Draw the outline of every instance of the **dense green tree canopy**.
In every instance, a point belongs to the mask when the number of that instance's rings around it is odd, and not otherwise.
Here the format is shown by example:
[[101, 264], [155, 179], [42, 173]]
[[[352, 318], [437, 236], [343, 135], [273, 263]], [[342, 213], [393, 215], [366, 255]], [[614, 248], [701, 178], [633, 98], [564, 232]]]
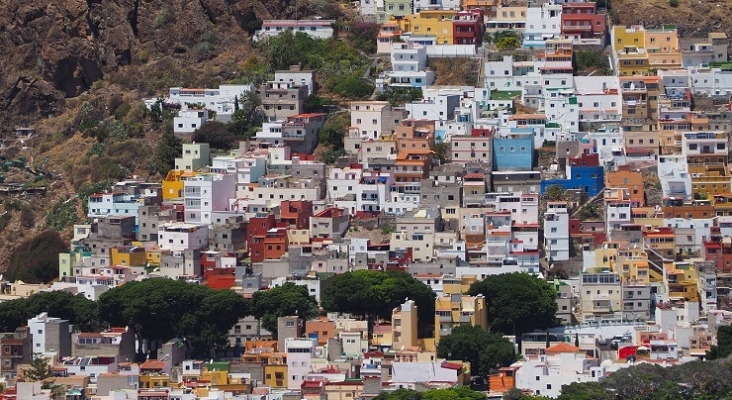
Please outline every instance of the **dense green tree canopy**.
[[155, 345], [177, 337], [186, 340], [198, 353], [204, 353], [213, 348], [224, 346], [229, 329], [241, 318], [249, 314], [248, 303], [242, 296], [232, 291], [216, 290], [206, 286], [194, 285], [179, 281], [159, 278], [126, 283], [103, 294], [99, 301], [99, 317], [110, 326], [127, 326], [135, 331], [139, 339], [149, 342], [154, 350]]
[[652, 400], [663, 399], [663, 400], [690, 399], [701, 400], [732, 399], [732, 365], [727, 359], [717, 361], [697, 361], [666, 368], [659, 366], [644, 363], [615, 372], [599, 383], [575, 383], [563, 386], [558, 400], [609, 400], [614, 399]]
[[435, 295], [430, 287], [415, 279], [407, 273], [396, 271], [359, 270], [336, 276], [331, 285], [323, 291], [321, 302], [322, 307], [329, 311], [351, 314], [364, 317], [390, 319], [393, 309], [404, 303], [407, 299], [413, 300], [418, 308], [419, 325], [425, 324], [430, 325], [434, 323]]
[[399, 389], [392, 392], [381, 392], [374, 400], [482, 400], [486, 399], [486, 395], [480, 392], [474, 391], [466, 387], [458, 387], [460, 388], [455, 388], [432, 390], [425, 392], [419, 392], [409, 389]]
[[474, 295], [482, 294], [485, 298], [488, 314], [489, 324], [491, 331], [507, 334], [519, 334], [537, 329], [545, 329], [554, 325], [557, 308], [555, 289], [546, 281], [529, 274], [517, 272], [490, 276], [484, 280], [475, 283], [470, 287], [469, 294]]
[[251, 304], [252, 314], [261, 321], [262, 327], [270, 331], [273, 335], [277, 335], [277, 318], [285, 316], [291, 316], [298, 315], [304, 322], [317, 316], [319, 312], [317, 301], [314, 296], [309, 295], [307, 287], [290, 282], [287, 282], [282, 285], [265, 291], [258, 291], [253, 294]]
[[711, 348], [706, 355], [706, 359], [710, 360], [727, 358], [732, 352], [732, 326], [719, 326], [717, 333], [717, 345], [711, 347]]
[[195, 142], [208, 143], [212, 149], [229, 150], [234, 147], [237, 138], [235, 136], [229, 129], [229, 125], [216, 121], [209, 121], [193, 132], [193, 139]]
[[0, 332], [12, 332], [18, 327], [27, 325], [28, 319], [32, 318], [43, 312], [47, 312], [49, 316], [65, 319], [80, 330], [93, 331], [100, 328], [97, 314], [97, 303], [87, 299], [83, 294], [76, 295], [62, 290], [52, 292], [43, 292], [27, 297], [0, 303]]
[[437, 349], [437, 356], [442, 358], [467, 361], [471, 363], [471, 374], [475, 376], [486, 376], [499, 367], [511, 365], [516, 359], [516, 355], [514, 345], [500, 334], [489, 333], [481, 327], [471, 326], [460, 326], [453, 329], [450, 334], [440, 339]]

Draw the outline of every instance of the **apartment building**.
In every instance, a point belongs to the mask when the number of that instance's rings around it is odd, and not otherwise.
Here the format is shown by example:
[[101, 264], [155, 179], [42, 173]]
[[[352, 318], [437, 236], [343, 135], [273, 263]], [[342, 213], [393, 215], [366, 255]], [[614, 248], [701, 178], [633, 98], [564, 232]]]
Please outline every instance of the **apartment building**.
[[435, 299], [435, 333], [434, 331], [435, 342], [438, 343], [441, 337], [449, 335], [454, 328], [461, 326], [476, 326], [488, 330], [488, 317], [485, 299], [482, 295], [470, 296], [458, 293], [456, 294], [446, 294]]
[[351, 128], [356, 130], [361, 139], [376, 139], [384, 135], [388, 135], [392, 134], [402, 119], [406, 118], [405, 111], [394, 109], [387, 101], [359, 101], [355, 102], [351, 102], [350, 108], [351, 112]]
[[307, 85], [282, 81], [270, 81], [264, 83], [257, 88], [257, 94], [259, 94], [264, 112], [269, 122], [281, 121], [296, 115], [303, 114], [304, 110], [304, 103], [308, 96], [309, 90]]
[[411, 42], [406, 43], [394, 43], [391, 47], [391, 70], [386, 72], [388, 78], [386, 84], [391, 87], [423, 87], [431, 85], [434, 81], [434, 72], [427, 69], [427, 50], [425, 46]]
[[551, 260], [556, 261], [569, 261], [571, 244], [570, 240], [568, 208], [566, 202], [548, 202], [546, 211], [544, 215], [544, 247]]
[[211, 224], [214, 220], [214, 212], [229, 211], [229, 200], [236, 198], [236, 175], [232, 174], [203, 173], [195, 176], [185, 178], [184, 185], [185, 222], [197, 224]]
[[606, 19], [608, 15], [598, 13], [596, 2], [577, 2], [575, 3], [566, 3], [562, 4], [561, 24], [561, 37], [564, 39], [571, 39], [574, 45], [595, 46], [604, 46], [607, 33]]
[[620, 276], [614, 273], [583, 273], [579, 281], [579, 292], [581, 299], [581, 315], [583, 322], [606, 321], [618, 321], [622, 319], [622, 282]]

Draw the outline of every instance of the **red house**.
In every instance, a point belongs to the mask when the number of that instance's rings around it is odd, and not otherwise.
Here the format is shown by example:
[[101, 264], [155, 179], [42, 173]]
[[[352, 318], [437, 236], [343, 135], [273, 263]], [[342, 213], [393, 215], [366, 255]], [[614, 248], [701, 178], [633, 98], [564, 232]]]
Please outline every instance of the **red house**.
[[268, 214], [261, 214], [251, 218], [247, 228], [247, 238], [249, 243], [251, 262], [254, 263], [261, 262], [266, 259], [279, 259], [287, 252], [287, 236], [286, 232], [287, 228], [283, 223], [277, 222], [273, 213]]
[[562, 36], [568, 39], [601, 39], [603, 45], [606, 32], [606, 14], [597, 14], [597, 4], [591, 1], [587, 3], [566, 3], [562, 5], [561, 26], [561, 32]]
[[453, 44], [456, 45], [468, 45], [466, 44], [478, 45], [482, 42], [483, 32], [483, 11], [479, 9], [474, 9], [466, 11], [461, 11], [457, 13], [455, 20], [453, 20]]
[[280, 220], [286, 227], [297, 229], [309, 229], [309, 224], [310, 218], [313, 214], [313, 208], [312, 201], [308, 200], [282, 200], [280, 208]]

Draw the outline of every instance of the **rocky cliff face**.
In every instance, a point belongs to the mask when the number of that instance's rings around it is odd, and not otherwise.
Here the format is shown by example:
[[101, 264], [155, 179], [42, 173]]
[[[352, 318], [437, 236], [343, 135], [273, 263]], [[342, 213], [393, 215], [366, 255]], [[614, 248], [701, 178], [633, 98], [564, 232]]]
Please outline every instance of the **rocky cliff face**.
[[[91, 87], [94, 82], [125, 65], [143, 64], [155, 57], [172, 55], [189, 63], [212, 57], [227, 41], [248, 41], [247, 31], [252, 21], [269, 18], [290, 17], [295, 11], [291, 2], [284, 0], [266, 1], [266, 7], [257, 0], [32, 0], [5, 0], [0, 3], [0, 107], [4, 126], [30, 123], [39, 116], [55, 115], [63, 111], [65, 98], [76, 97]], [[301, 1], [300, 10], [304, 15], [314, 7], [306, 1]]]

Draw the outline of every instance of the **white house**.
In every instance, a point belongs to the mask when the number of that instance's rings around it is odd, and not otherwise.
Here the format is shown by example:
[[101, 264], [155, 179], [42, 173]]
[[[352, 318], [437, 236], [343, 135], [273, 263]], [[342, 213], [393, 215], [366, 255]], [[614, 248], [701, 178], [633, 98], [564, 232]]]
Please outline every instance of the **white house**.
[[[216, 88], [202, 88], [204, 89], [192, 88], [170, 87], [168, 97], [165, 101], [167, 103], [183, 105], [188, 104], [197, 104], [201, 105], [209, 111], [214, 112], [218, 115], [230, 115], [234, 113], [235, 109], [235, 97], [241, 97], [244, 93], [253, 90], [252, 85], [228, 84], [223, 84]], [[145, 101], [148, 108], [158, 100], [155, 99]]]
[[253, 38], [254, 41], [258, 41], [268, 37], [276, 36], [285, 31], [290, 29], [294, 33], [303, 33], [317, 39], [325, 39], [332, 38], [334, 33], [332, 25], [335, 21], [331, 20], [316, 19], [312, 20], [264, 20], [261, 29], [256, 32]]
[[619, 124], [622, 112], [622, 96], [620, 90], [620, 85], [619, 78], [615, 76], [578, 76], [574, 78], [574, 88], [579, 110], [579, 123], [594, 124], [598, 126], [612, 123]]
[[570, 252], [569, 217], [566, 202], [548, 202], [547, 206], [547, 210], [544, 216], [544, 246], [547, 252], [554, 261], [565, 261], [569, 260]]
[[266, 174], [266, 157], [262, 156], [236, 157], [228, 156], [217, 156], [212, 161], [212, 165], [210, 169], [211, 173], [232, 174], [236, 177], [236, 192], [244, 191], [249, 184], [257, 182], [259, 178]]
[[512, 367], [518, 367], [516, 374], [516, 388], [530, 391], [534, 394], [552, 398], [558, 397], [563, 385], [568, 385], [575, 382], [597, 382], [605, 378], [605, 367], [600, 366], [599, 359], [589, 357], [578, 348], [566, 343], [562, 343], [546, 348], [546, 354], [538, 356], [530, 356], [525, 360], [513, 364]]
[[294, 65], [288, 70], [275, 71], [274, 81], [283, 82], [290, 82], [294, 85], [301, 86], [308, 86], [308, 95], [312, 95], [316, 90], [315, 70], [301, 70], [300, 65]]
[[461, 10], [461, 4], [460, 0], [414, 0], [414, 13], [416, 14], [424, 10]]
[[717, 68], [695, 68], [692, 73], [692, 89], [694, 94], [719, 95], [728, 95], [732, 94], [732, 70]]
[[185, 221], [191, 223], [212, 224], [212, 213], [215, 211], [229, 211], [229, 200], [236, 197], [236, 189], [237, 183], [235, 174], [206, 173], [184, 178]]
[[453, 120], [455, 111], [460, 105], [460, 96], [455, 94], [427, 96], [426, 94], [423, 100], [411, 102], [404, 105], [409, 118], [420, 119], [429, 119], [439, 121]]
[[208, 110], [204, 108], [189, 108], [184, 104], [182, 108], [178, 113], [173, 122], [174, 133], [179, 134], [183, 134], [192, 133], [203, 126], [209, 118]]
[[187, 223], [175, 222], [177, 223], [168, 223], [159, 225], [158, 247], [162, 249], [174, 251], [184, 251], [188, 249], [200, 249], [208, 246], [208, 227], [205, 225], [198, 225]]
[[663, 155], [659, 157], [659, 161], [657, 166], [658, 170], [658, 176], [661, 182], [663, 194], [665, 196], [679, 197], [686, 199], [690, 197], [692, 193], [692, 184], [686, 157], [685, 155]]
[[431, 71], [427, 71], [427, 54], [426, 47], [422, 45], [414, 43], [403, 43], [392, 43], [391, 52], [391, 71], [386, 72], [388, 78], [388, 86], [403, 87], [422, 87], [431, 85], [434, 81], [434, 73]]
[[315, 341], [310, 339], [291, 338], [287, 338], [285, 342], [285, 349], [287, 357], [288, 368], [287, 370], [289, 375], [288, 380], [288, 389], [295, 390], [299, 390], [306, 376], [311, 370], [312, 360], [314, 357]]
[[545, 41], [559, 36], [561, 32], [561, 23], [562, 5], [553, 2], [544, 3], [539, 7], [529, 7], [527, 11], [525, 29], [523, 35], [523, 48], [545, 48]]

